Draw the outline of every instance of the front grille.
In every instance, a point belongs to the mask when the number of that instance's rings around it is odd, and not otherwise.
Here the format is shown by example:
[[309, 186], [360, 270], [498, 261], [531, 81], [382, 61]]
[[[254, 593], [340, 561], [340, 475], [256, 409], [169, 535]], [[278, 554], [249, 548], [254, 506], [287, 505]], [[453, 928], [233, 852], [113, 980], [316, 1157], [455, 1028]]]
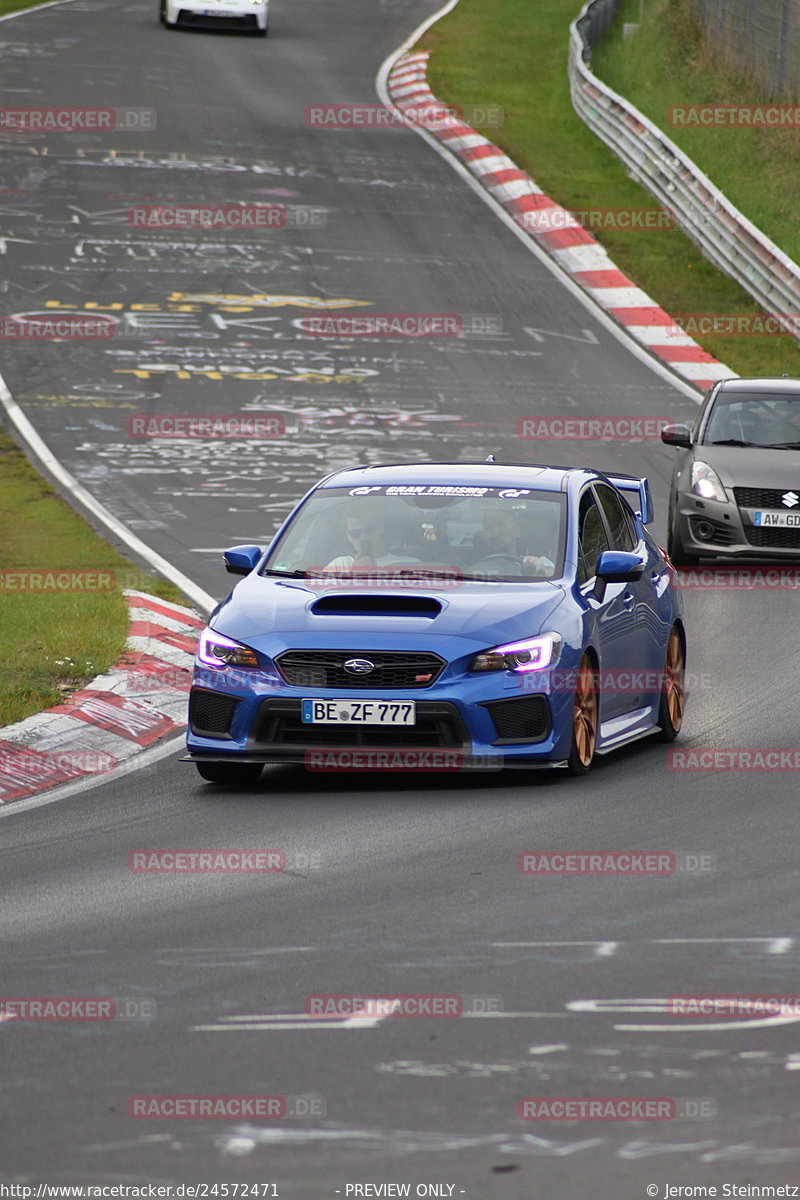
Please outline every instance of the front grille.
[[[707, 518], [694, 518], [690, 519], [690, 526], [693, 537], [698, 541], [721, 545], [728, 545], [733, 543], [735, 539], [733, 528], [728, 524]], [[700, 537], [696, 527], [701, 524], [713, 526], [713, 536], [709, 538]]]
[[[438, 655], [427, 652], [399, 652], [352, 650], [340, 651], [315, 650], [291, 650], [283, 653], [275, 661], [284, 680], [291, 686], [315, 688], [393, 689], [423, 688], [435, 683], [446, 663]], [[352, 674], [344, 669], [344, 664], [351, 659], [366, 659], [374, 664], [374, 669], [367, 674], [361, 675]]]
[[239, 700], [234, 696], [201, 689], [193, 689], [190, 694], [189, 707], [189, 720], [192, 731], [198, 735], [214, 737], [228, 737], [231, 723]]
[[782, 503], [782, 496], [793, 490], [796, 492], [800, 491], [800, 484], [796, 483], [793, 488], [776, 489], [772, 488], [734, 487], [734, 496], [739, 507], [762, 509], [780, 509], [784, 510], [788, 507]]
[[402, 727], [304, 724], [301, 719], [301, 700], [267, 700], [262, 705], [255, 720], [246, 753], [256, 753], [267, 750], [291, 750], [314, 748], [430, 748], [435, 747], [464, 748], [470, 740], [455, 706], [446, 702], [421, 702], [417, 704], [415, 725]]
[[748, 542], [755, 546], [780, 549], [800, 549], [800, 529], [773, 526], [767, 527], [745, 525], [744, 529]]
[[489, 712], [497, 732], [497, 742], [539, 742], [545, 739], [550, 731], [550, 716], [549, 707], [546, 697], [540, 696], [490, 702], [485, 705]]

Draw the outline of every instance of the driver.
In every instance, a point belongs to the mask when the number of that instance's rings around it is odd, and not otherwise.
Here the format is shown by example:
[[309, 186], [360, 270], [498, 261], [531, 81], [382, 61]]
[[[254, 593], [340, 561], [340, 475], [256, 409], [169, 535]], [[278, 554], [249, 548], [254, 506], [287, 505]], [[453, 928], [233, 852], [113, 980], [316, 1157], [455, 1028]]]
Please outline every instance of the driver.
[[479, 562], [473, 564], [472, 570], [482, 569], [487, 562], [495, 555], [516, 560], [517, 565], [534, 567], [533, 574], [550, 575], [556, 564], [547, 556], [522, 555], [519, 550], [520, 530], [516, 514], [506, 509], [493, 509], [485, 513], [482, 524], [483, 540], [486, 551]]

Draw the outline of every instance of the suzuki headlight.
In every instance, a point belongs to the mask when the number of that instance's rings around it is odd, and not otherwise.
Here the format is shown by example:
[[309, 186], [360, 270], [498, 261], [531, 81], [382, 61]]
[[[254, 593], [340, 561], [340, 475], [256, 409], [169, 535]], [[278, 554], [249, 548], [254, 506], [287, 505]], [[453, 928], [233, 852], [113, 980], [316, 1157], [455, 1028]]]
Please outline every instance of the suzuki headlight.
[[691, 476], [692, 490], [698, 495], [704, 498], [722, 502], [726, 502], [728, 498], [719, 477], [712, 467], [703, 461], [697, 460], [692, 463]]
[[470, 667], [470, 671], [514, 670], [519, 673], [545, 669], [555, 661], [559, 654], [562, 642], [560, 635], [553, 633], [547, 633], [535, 637], [505, 644], [482, 652], [473, 659]]
[[225, 666], [250, 667], [259, 668], [259, 661], [254, 651], [240, 643], [224, 636], [207, 627], [200, 634], [197, 651], [197, 661], [205, 665], [218, 667]]

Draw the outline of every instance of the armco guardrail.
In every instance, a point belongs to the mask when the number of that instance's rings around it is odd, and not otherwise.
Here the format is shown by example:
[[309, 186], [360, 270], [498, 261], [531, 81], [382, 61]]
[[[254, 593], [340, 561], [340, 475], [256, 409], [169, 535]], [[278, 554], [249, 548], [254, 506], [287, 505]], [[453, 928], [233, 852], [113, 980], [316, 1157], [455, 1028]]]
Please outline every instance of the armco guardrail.
[[796, 332], [796, 316], [800, 311], [800, 267], [760, 231], [718, 190], [692, 161], [636, 108], [596, 77], [590, 67], [592, 50], [613, 20], [620, 0], [589, 0], [570, 27], [569, 72], [573, 106], [580, 117], [623, 161], [634, 178], [652, 193], [712, 262], [742, 285], [768, 313], [787, 317], [787, 330]]

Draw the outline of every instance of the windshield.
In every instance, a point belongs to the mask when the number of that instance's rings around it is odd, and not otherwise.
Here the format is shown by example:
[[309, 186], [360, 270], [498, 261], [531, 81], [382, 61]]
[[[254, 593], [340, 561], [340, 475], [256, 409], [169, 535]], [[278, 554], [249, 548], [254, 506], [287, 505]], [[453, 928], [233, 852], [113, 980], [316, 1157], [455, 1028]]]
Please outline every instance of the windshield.
[[703, 438], [704, 444], [741, 444], [755, 446], [792, 447], [800, 445], [800, 393], [796, 396], [764, 392], [760, 393], [723, 392], [714, 404]]
[[320, 489], [312, 494], [272, 550], [261, 574], [283, 574], [300, 578], [326, 575], [356, 579], [360, 575], [436, 580], [437, 573], [466, 579], [508, 581], [557, 578], [563, 571], [565, 497], [559, 493], [523, 489], [438, 485], [410, 485]]

